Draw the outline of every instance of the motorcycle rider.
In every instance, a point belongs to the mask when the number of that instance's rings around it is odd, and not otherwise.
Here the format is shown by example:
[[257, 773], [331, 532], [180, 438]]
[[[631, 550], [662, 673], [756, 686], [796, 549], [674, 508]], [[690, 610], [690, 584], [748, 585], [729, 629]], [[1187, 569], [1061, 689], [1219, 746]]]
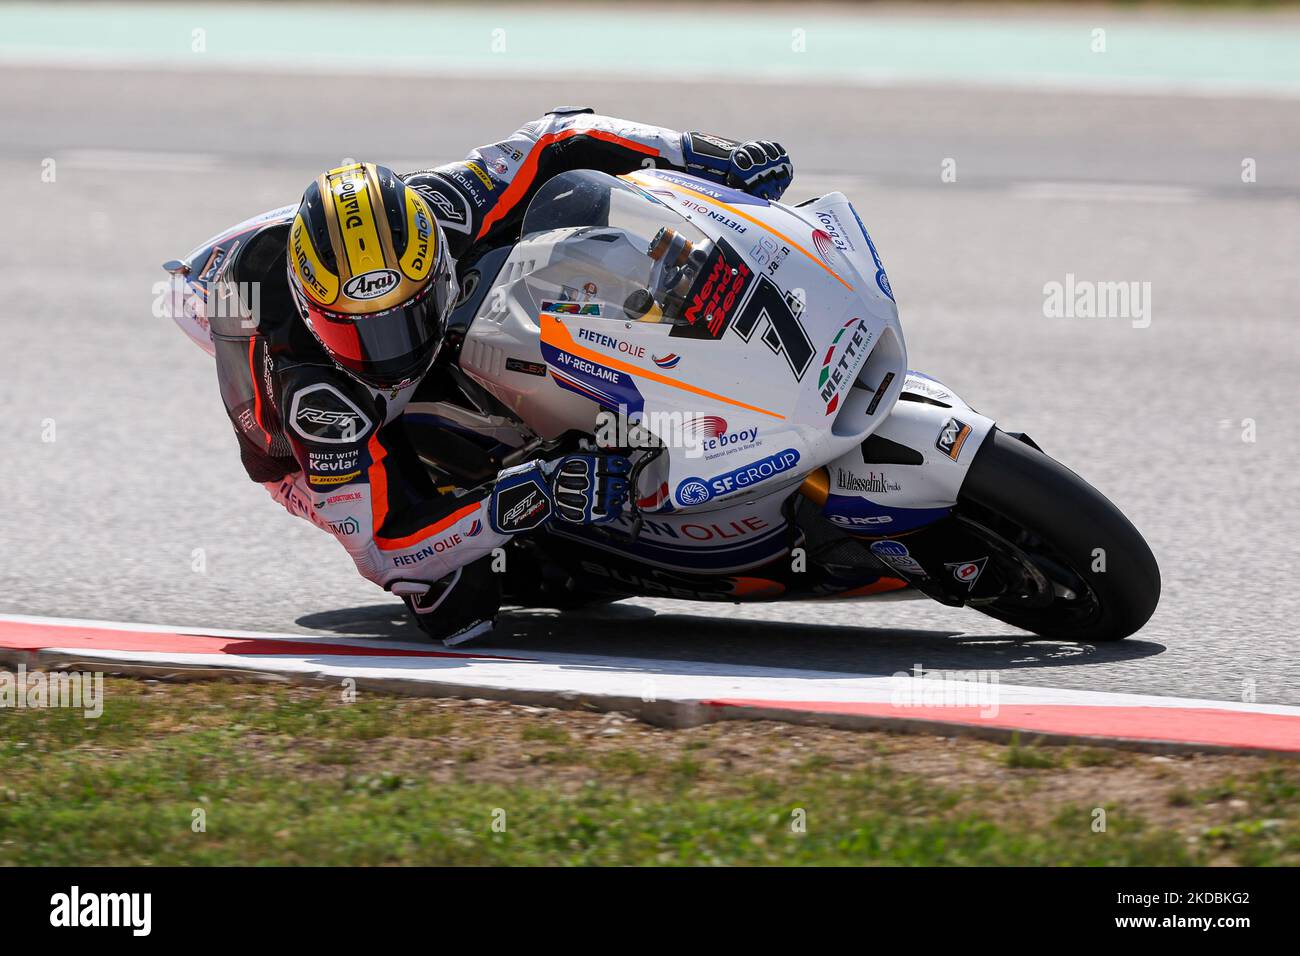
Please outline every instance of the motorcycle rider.
[[766, 199], [778, 199], [793, 178], [791, 161], [779, 144], [763, 141], [741, 143], [704, 133], [683, 133], [596, 115], [589, 109], [556, 109], [499, 142], [473, 150], [465, 160], [400, 176], [375, 164], [357, 163], [325, 172], [307, 187], [289, 232], [287, 263], [269, 265], [264, 280], [269, 287], [286, 269], [293, 307], [260, 309], [254, 334], [240, 337], [238, 349], [218, 345], [218, 374], [246, 471], [290, 511], [335, 534], [363, 576], [402, 598], [425, 633], [452, 645], [489, 631], [501, 601], [491, 553], [512, 536], [555, 520], [583, 524], [613, 521], [628, 496], [629, 460], [619, 455], [573, 454], [505, 469], [486, 485], [471, 489], [436, 489], [404, 433], [400, 415], [438, 353], [458, 289], [457, 260], [472, 262], [482, 251], [515, 241], [529, 200], [550, 177], [569, 170], [591, 169], [619, 175], [644, 166], [679, 169]]

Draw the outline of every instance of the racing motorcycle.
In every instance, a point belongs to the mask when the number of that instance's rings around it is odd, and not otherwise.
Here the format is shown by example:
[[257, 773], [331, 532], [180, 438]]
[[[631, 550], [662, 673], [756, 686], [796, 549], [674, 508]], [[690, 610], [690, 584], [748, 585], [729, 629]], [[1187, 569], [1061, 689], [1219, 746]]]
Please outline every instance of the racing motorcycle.
[[[1087, 642], [1121, 639], [1141, 628], [1156, 608], [1161, 583], [1157, 563], [1141, 535], [1112, 503], [1023, 434], [1001, 430], [942, 382], [910, 369], [891, 284], [871, 237], [848, 199], [837, 191], [795, 206], [763, 200], [677, 171], [647, 169], [616, 177], [588, 170], [563, 173], [542, 186], [524, 215], [520, 240], [461, 264], [461, 290], [437, 364], [404, 410], [404, 426], [436, 483], [471, 488], [513, 464], [595, 446], [630, 456], [634, 493], [618, 522], [603, 526], [550, 525], [508, 544], [505, 596], [518, 607], [568, 607], [645, 596], [733, 602], [923, 596], [951, 606], [970, 606], [1011, 625], [1049, 638]], [[197, 343], [212, 351], [203, 305], [227, 250], [257, 238], [283, 245], [294, 205], [235, 226], [188, 256], [172, 316]]]

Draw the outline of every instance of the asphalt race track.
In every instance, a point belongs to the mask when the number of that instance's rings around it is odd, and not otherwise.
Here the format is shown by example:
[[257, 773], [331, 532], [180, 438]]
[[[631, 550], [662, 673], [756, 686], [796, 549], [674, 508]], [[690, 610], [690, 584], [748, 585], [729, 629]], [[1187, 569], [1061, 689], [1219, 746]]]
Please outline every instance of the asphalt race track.
[[[507, 614], [490, 646], [800, 666], [846, 674], [887, 674], [913, 666], [995, 670], [1009, 683], [1240, 700], [1251, 687], [1258, 702], [1300, 702], [1295, 568], [1300, 562], [1300, 479], [1293, 407], [1300, 364], [1300, 101], [1283, 97], [1246, 98], [728, 83], [713, 86], [492, 79], [405, 81], [393, 96], [393, 80], [12, 67], [0, 68], [0, 169], [5, 185], [2, 263], [0, 612], [190, 626], [394, 637], [406, 633], [397, 603], [360, 578], [336, 542], [281, 510], [244, 476], [208, 358], [151, 310], [160, 264], [234, 221], [295, 199], [317, 171], [352, 156], [404, 167], [452, 159], [554, 106], [583, 100], [603, 112], [665, 125], [779, 139], [796, 159], [795, 201], [837, 187], [854, 199], [887, 265], [903, 318], [911, 365], [942, 379], [1009, 429], [1022, 430], [1109, 495], [1147, 536], [1163, 568], [1163, 601], [1148, 627], [1126, 642], [1094, 648], [1035, 641], [975, 612], [916, 602], [718, 607], [671, 601], [628, 602], [591, 615]], [[1151, 321], [1044, 318], [1042, 287], [1071, 273], [1083, 280], [1151, 282]], [[1258, 182], [1242, 183], [1243, 157], [1257, 161]], [[956, 159], [957, 181], [940, 180], [944, 159]], [[56, 182], [42, 181], [44, 159], [55, 160]], [[1244, 419], [1253, 420], [1255, 441], [1242, 441]]]

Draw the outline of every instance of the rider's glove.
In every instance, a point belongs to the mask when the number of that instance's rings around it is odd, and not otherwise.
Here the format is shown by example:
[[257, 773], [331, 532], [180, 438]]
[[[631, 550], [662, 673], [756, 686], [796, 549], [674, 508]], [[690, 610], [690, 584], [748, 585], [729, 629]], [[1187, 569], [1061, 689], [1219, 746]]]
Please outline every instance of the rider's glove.
[[553, 488], [558, 520], [576, 524], [598, 524], [613, 521], [620, 515], [628, 496], [629, 486], [628, 477], [631, 466], [629, 459], [619, 455], [574, 455], [559, 459], [553, 473]]
[[551, 462], [535, 461], [500, 472], [489, 499], [488, 515], [492, 528], [499, 533], [512, 534], [537, 528], [552, 518], [575, 524], [597, 524], [616, 520], [628, 496], [631, 462], [623, 455], [569, 455]]
[[739, 143], [709, 134], [688, 133], [683, 136], [683, 150], [688, 170], [727, 185], [739, 188], [757, 197], [770, 200], [778, 200], [794, 179], [792, 162], [784, 149], [778, 143], [757, 140]]

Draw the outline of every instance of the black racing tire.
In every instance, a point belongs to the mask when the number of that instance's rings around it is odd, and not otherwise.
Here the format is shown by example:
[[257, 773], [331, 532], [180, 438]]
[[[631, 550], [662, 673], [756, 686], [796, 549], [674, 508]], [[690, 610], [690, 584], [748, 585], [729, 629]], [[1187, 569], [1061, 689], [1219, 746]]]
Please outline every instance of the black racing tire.
[[[989, 602], [971, 605], [995, 618], [1047, 638], [1088, 643], [1121, 640], [1142, 628], [1155, 610], [1160, 596], [1160, 574], [1157, 562], [1142, 536], [1114, 504], [1080, 477], [1026, 441], [996, 429], [988, 435], [971, 464], [953, 514], [970, 529], [998, 540], [1005, 554], [1016, 554], [1023, 564], [1032, 565], [1026, 577], [1041, 581], [1046, 577], [1053, 587], [1034, 596], [1011, 591]], [[1104, 568], [1099, 564], [1097, 548], [1104, 557]]]

